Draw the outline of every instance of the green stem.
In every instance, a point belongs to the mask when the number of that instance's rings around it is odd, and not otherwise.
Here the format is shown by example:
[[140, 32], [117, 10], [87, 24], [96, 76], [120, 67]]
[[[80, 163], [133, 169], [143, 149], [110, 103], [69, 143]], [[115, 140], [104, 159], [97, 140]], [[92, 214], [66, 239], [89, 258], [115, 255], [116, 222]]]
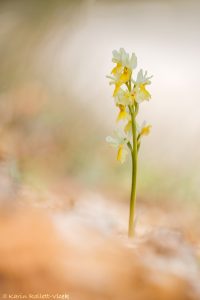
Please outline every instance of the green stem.
[[[132, 123], [132, 134], [133, 144], [131, 149], [132, 167], [132, 175], [131, 192], [130, 203], [129, 220], [129, 224], [128, 233], [129, 237], [133, 237], [134, 236], [135, 226], [135, 218], [134, 220], [135, 214], [136, 192], [136, 188], [137, 170], [137, 164], [138, 148], [137, 133], [136, 120], [136, 116], [138, 112], [138, 105], [136, 104], [131, 108], [129, 105], [129, 110], [131, 115]], [[131, 78], [127, 84], [127, 87], [130, 93], [131, 91]]]
[[137, 141], [136, 122], [134, 113], [132, 113], [132, 129], [133, 141], [132, 160], [132, 179], [131, 190], [130, 205], [129, 224], [129, 228], [128, 233], [129, 237], [133, 237], [134, 235], [134, 220], [135, 212], [136, 194], [136, 187], [137, 169]]

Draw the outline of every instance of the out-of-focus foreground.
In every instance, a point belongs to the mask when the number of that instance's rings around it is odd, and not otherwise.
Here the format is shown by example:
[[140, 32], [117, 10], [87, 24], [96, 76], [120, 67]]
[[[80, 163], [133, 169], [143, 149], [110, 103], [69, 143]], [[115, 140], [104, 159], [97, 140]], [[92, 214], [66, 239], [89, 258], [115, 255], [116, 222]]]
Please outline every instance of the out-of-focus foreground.
[[[64, 295], [69, 295], [70, 299], [85, 300], [113, 299], [158, 300], [195, 300], [200, 299], [199, 236], [198, 218], [196, 214], [182, 209], [175, 213], [171, 207], [164, 206], [159, 208], [152, 205], [140, 204], [136, 229], [135, 239], [127, 239], [127, 206], [108, 197], [104, 198], [98, 194], [85, 192], [76, 187], [77, 195], [73, 194], [75, 201], [60, 194], [56, 197], [49, 193], [40, 200], [36, 194], [33, 200], [33, 191], [30, 196], [25, 190], [20, 198], [14, 200], [18, 208], [10, 207], [1, 211], [0, 222], [0, 234], [1, 238], [0, 249], [0, 271], [1, 275], [0, 292], [4, 295], [20, 295], [32, 299], [43, 299], [44, 295]], [[45, 211], [41, 208], [45, 205]]]
[[[200, 128], [198, 79], [200, 43], [197, 38], [200, 28], [199, 5], [197, 1], [94, 1], [0, 0], [0, 7], [0, 207], [0, 294], [15, 293], [69, 293], [72, 299], [102, 299], [169, 300], [200, 299], [199, 284], [199, 230], [198, 226], [199, 188], [199, 132]], [[111, 68], [111, 53], [113, 49], [123, 47], [129, 52], [135, 51], [139, 60], [139, 66], [149, 70], [154, 75], [151, 93], [154, 97], [149, 103], [145, 103], [141, 110], [142, 119], [147, 118], [153, 125], [152, 134], [141, 144], [136, 229], [136, 238], [132, 241], [126, 239], [130, 177], [130, 161], [123, 166], [116, 164], [114, 151], [105, 142], [105, 136], [111, 134], [116, 115], [111, 96], [112, 92], [105, 77]]]

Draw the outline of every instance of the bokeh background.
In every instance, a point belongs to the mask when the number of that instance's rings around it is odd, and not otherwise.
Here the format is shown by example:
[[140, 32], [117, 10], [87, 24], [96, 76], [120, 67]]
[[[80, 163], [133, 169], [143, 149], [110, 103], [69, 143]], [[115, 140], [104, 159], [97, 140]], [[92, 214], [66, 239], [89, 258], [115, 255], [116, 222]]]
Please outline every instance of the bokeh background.
[[200, 50], [200, 5], [199, 1], [150, 0], [146, 1], [116, 1], [90, 0], [86, 1], [48, 0], [0, 0], [0, 162], [1, 189], [8, 185], [8, 178], [17, 183], [29, 185], [39, 189], [45, 189], [53, 183], [63, 180], [75, 180], [90, 189], [120, 193], [125, 197], [129, 194], [130, 182], [130, 160], [123, 167], [117, 163], [115, 150], [105, 143], [105, 136], [112, 134], [115, 127], [116, 111], [112, 97], [112, 90], [106, 77], [112, 68], [111, 56], [112, 50], [123, 47], [129, 52], [135, 52], [138, 58], [138, 66], [154, 75], [151, 88], [152, 101], [141, 104], [140, 121], [146, 120], [153, 125], [151, 135], [144, 139], [141, 147], [138, 186], [139, 196], [149, 201], [172, 201], [177, 200], [186, 203], [199, 203], [200, 168], [200, 104], [199, 76], [200, 62], [199, 56]]

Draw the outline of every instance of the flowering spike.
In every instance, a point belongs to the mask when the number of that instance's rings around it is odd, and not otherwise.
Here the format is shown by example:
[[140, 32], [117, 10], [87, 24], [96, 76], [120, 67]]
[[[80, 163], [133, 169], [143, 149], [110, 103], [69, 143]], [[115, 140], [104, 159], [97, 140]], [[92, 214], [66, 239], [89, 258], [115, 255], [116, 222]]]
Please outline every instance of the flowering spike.
[[130, 56], [122, 47], [119, 51], [115, 50], [111, 53], [113, 54], [112, 61], [115, 65], [111, 72], [112, 76], [106, 76], [111, 80], [109, 84], [114, 84], [115, 88], [114, 89], [113, 96], [115, 100], [115, 104], [120, 110], [116, 121], [126, 121], [123, 132], [117, 131], [115, 133], [115, 137], [107, 137], [106, 141], [118, 149], [117, 152], [117, 160], [123, 163], [125, 160], [129, 149], [131, 153], [132, 163], [132, 179], [130, 205], [129, 226], [129, 235], [130, 237], [134, 235], [134, 217], [136, 197], [137, 162], [138, 154], [141, 142], [141, 137], [149, 134], [152, 126], [144, 122], [141, 127], [136, 123], [136, 119], [139, 109], [139, 104], [145, 101], [149, 101], [151, 98], [151, 94], [147, 89], [147, 85], [150, 85], [152, 76], [147, 76], [147, 72], [140, 69], [135, 80], [133, 78], [134, 70], [137, 66], [137, 57], [133, 52]]

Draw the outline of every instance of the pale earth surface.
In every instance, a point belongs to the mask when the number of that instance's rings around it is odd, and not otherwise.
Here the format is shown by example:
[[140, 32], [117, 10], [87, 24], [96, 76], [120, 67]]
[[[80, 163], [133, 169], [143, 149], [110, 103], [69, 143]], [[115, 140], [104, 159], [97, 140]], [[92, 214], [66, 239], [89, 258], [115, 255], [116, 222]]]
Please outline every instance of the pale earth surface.
[[137, 209], [136, 233], [134, 239], [127, 239], [127, 221], [128, 207], [127, 203], [114, 196], [85, 190], [73, 183], [65, 184], [46, 192], [40, 193], [27, 187], [21, 187], [16, 195], [15, 204], [2, 204], [0, 219], [0, 234], [1, 238], [0, 249], [0, 272], [1, 276], [0, 293], [19, 293], [23, 294], [34, 293], [68, 293], [72, 299], [103, 299], [168, 300], [200, 299], [199, 238], [198, 218], [194, 210], [187, 210], [172, 204], [163, 205], [148, 204], [140, 198]]

